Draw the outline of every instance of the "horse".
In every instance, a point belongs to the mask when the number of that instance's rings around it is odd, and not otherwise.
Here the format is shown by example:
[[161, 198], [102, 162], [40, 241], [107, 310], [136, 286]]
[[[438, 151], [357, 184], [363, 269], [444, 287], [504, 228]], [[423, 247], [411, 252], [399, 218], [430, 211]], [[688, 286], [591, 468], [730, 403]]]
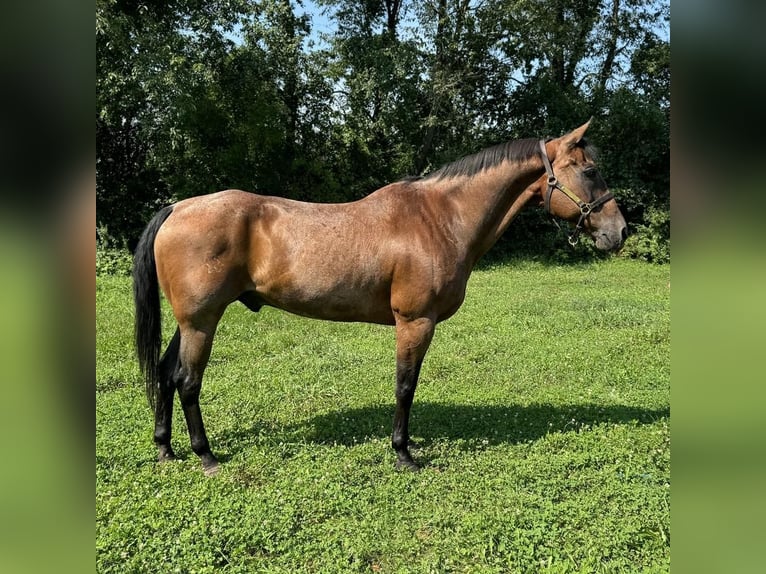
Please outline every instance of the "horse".
[[[232, 189], [182, 200], [157, 212], [143, 231], [134, 255], [135, 344], [149, 403], [154, 411], [154, 438], [160, 462], [175, 459], [170, 435], [174, 396], [177, 390], [194, 452], [200, 459], [205, 475], [215, 474], [220, 466], [209, 445], [198, 400], [218, 323], [228, 305], [239, 301], [255, 313], [265, 305], [306, 317], [336, 321], [365, 322], [395, 326], [396, 342], [395, 407], [392, 436], [397, 468], [419, 470], [409, 451], [409, 418], [421, 366], [434, 334], [436, 324], [453, 316], [464, 300], [468, 278], [479, 258], [491, 247], [526, 204], [542, 206], [553, 216], [576, 224], [569, 242], [575, 242], [580, 231], [589, 234], [600, 251], [618, 251], [627, 237], [626, 221], [595, 165], [593, 151], [583, 136], [591, 121], [554, 140], [521, 139], [502, 143], [448, 164], [425, 176], [412, 177], [387, 185], [357, 201], [335, 204], [302, 202]], [[178, 327], [161, 357], [160, 288], [170, 305]]]

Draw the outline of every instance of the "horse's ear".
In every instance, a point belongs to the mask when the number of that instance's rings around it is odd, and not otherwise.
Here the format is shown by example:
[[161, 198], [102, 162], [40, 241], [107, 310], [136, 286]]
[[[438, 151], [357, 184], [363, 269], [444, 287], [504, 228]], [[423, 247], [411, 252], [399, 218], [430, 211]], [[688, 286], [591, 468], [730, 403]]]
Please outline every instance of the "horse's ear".
[[593, 119], [593, 115], [586, 123], [585, 123], [571, 132], [562, 137], [562, 144], [571, 149], [577, 145], [582, 139], [590, 124]]

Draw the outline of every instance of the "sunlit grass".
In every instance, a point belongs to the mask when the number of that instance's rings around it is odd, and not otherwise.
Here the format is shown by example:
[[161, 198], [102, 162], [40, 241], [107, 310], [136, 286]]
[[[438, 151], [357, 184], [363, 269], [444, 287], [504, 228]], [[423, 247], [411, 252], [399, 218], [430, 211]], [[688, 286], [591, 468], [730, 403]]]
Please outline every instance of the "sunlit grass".
[[[666, 571], [669, 567], [669, 408], [670, 366], [669, 267], [616, 259], [596, 263], [559, 266], [525, 263], [481, 269], [472, 275], [465, 306], [448, 322], [440, 324], [423, 368], [411, 420], [415, 459], [425, 467], [420, 474], [395, 472], [389, 435], [393, 412], [394, 330], [379, 326], [311, 321], [268, 308], [255, 315], [239, 304], [229, 307], [218, 333], [200, 399], [212, 446], [223, 462], [219, 476], [207, 480], [190, 449], [180, 407], [174, 421], [174, 444], [183, 461], [156, 466], [151, 421], [132, 351], [132, 306], [128, 278], [99, 277], [97, 285], [97, 566], [102, 572], [525, 572]], [[165, 313], [166, 338], [173, 332], [171, 316]]]

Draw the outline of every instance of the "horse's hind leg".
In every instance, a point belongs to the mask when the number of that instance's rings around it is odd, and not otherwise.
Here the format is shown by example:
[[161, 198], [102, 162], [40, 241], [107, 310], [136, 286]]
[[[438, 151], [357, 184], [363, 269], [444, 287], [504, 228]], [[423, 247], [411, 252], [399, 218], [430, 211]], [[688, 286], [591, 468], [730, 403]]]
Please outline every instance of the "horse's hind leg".
[[209, 359], [216, 327], [221, 314], [219, 313], [203, 322], [185, 323], [180, 326], [179, 368], [176, 379], [176, 384], [187, 425], [192, 449], [200, 458], [206, 475], [211, 475], [216, 473], [218, 469], [218, 461], [211, 451], [204, 426], [199, 404], [199, 398], [204, 371]]
[[160, 374], [158, 394], [155, 407], [155, 421], [154, 440], [158, 450], [158, 460], [161, 462], [175, 459], [175, 454], [171, 445], [173, 403], [176, 387], [177, 372], [179, 368], [178, 359], [180, 343], [180, 333], [177, 328], [175, 333], [168, 346], [159, 364]]

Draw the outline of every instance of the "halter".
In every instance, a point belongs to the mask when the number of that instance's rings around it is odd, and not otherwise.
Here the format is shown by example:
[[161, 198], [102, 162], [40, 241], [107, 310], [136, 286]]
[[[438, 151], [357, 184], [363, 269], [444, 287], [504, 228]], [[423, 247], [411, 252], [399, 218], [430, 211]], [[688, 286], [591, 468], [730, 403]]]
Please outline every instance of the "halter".
[[[570, 245], [575, 246], [579, 240], [579, 235], [583, 228], [582, 224], [594, 209], [614, 198], [613, 194], [609, 192], [591, 202], [584, 202], [573, 192], [557, 180], [548, 157], [544, 140], [540, 140], [539, 143], [543, 162], [547, 175], [547, 190], [544, 199], [546, 211], [552, 215], [550, 208], [550, 204], [551, 198], [554, 188], [559, 190], [563, 193], [577, 205], [580, 210], [580, 216], [574, 230], [568, 237], [568, 241]], [[554, 218], [553, 220], [557, 227], [560, 227]]]

